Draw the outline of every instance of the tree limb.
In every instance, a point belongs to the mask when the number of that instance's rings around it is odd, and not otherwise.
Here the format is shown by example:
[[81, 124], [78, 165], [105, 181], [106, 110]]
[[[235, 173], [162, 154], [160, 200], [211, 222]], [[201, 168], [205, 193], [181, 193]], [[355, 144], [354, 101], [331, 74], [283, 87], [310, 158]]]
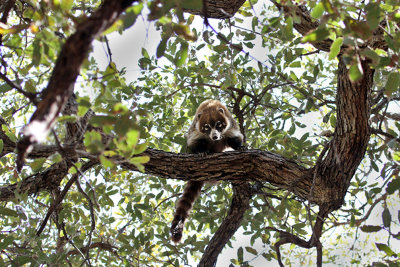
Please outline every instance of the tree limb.
[[249, 183], [233, 183], [233, 195], [229, 213], [220, 226], [212, 238], [207, 247], [198, 265], [200, 267], [216, 266], [215, 265], [218, 257], [225, 245], [231, 238], [240, 226], [245, 212], [250, 207], [249, 203], [252, 196], [251, 188]]

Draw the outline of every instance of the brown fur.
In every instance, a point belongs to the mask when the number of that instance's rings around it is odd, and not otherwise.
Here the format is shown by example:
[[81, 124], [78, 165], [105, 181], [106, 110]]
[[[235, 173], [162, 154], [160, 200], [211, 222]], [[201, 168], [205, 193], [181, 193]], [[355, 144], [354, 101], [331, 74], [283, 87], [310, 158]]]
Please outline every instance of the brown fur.
[[[242, 147], [243, 137], [236, 122], [226, 107], [220, 102], [216, 100], [206, 100], [200, 104], [197, 110], [192, 124], [186, 136], [188, 147], [191, 153], [217, 153], [232, 149], [238, 149]], [[185, 222], [195, 201], [200, 194], [204, 182], [198, 181], [189, 181], [186, 185], [183, 193], [176, 205], [176, 209], [170, 230], [171, 234], [171, 239], [176, 243], [180, 241], [182, 237], [182, 233]], [[213, 140], [213, 132], [218, 135], [218, 139]]]

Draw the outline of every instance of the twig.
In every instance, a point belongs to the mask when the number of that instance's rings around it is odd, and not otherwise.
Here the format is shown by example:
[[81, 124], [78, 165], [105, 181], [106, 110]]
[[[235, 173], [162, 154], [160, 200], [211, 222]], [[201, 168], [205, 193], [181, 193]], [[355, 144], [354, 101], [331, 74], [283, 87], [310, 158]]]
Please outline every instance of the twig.
[[54, 211], [62, 201], [65, 197], [66, 194], [72, 185], [76, 180], [78, 177], [78, 173], [75, 173], [67, 183], [64, 188], [54, 201], [48, 210], [48, 211], [38, 230], [36, 234], [38, 237], [41, 234], [45, 227], [47, 222]]
[[[355, 225], [359, 226], [360, 224], [368, 219], [371, 213], [375, 207], [380, 201], [385, 200], [386, 200], [388, 194], [386, 193], [384, 194], [373, 202], [368, 210], [364, 216], [363, 218], [357, 219], [354, 221]], [[337, 226], [350, 224], [350, 221], [342, 222], [338, 222], [334, 221], [332, 222], [334, 226]]]
[[166, 201], [167, 201], [175, 197], [177, 197], [181, 195], [183, 193], [178, 193], [176, 194], [175, 194], [171, 196], [160, 201], [153, 210], [156, 211], [159, 206]]
[[89, 234], [89, 239], [87, 243], [86, 248], [87, 252], [86, 253], [86, 257], [89, 262], [90, 259], [89, 254], [89, 250], [92, 244], [92, 236], [95, 229], [95, 217], [93, 205], [92, 201], [88, 194], [83, 190], [78, 179], [77, 181], [76, 179], [75, 183], [79, 192], [87, 199], [90, 211], [91, 223], [91, 228]]
[[[67, 183], [64, 188], [54, 201], [49, 208], [47, 213], [38, 230], [36, 234], [38, 237], [42, 233], [51, 215], [65, 197], [68, 191], [72, 185], [77, 179], [79, 175], [82, 172], [76, 172], [70, 179]], [[86, 170], [92, 167], [95, 163], [90, 161], [88, 162], [82, 166], [81, 171]]]
[[22, 94], [30, 100], [33, 104], [37, 105], [38, 103], [37, 99], [36, 98], [36, 94], [28, 92], [22, 89], [22, 87], [9, 79], [4, 73], [0, 72], [0, 78], [4, 80], [8, 85], [17, 91]]
[[80, 253], [80, 251], [84, 253], [86, 252], [87, 253], [90, 249], [95, 248], [99, 248], [110, 252], [116, 255], [118, 255], [118, 253], [114, 250], [118, 249], [117, 247], [112, 245], [108, 243], [100, 242], [95, 242], [90, 245], [90, 247], [84, 247], [79, 250], [81, 251], [75, 250], [69, 251], [67, 255], [75, 255]]
[[107, 49], [107, 52], [109, 60], [109, 64], [111, 64], [112, 60], [112, 53], [111, 51], [109, 42], [107, 36], [104, 36], [103, 38], [105, 41]]

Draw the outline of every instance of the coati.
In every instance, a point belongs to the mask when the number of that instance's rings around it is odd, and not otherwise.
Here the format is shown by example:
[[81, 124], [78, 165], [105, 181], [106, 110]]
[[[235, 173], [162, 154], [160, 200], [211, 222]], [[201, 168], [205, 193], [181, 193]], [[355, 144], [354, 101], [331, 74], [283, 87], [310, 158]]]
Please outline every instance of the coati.
[[[204, 155], [208, 153], [216, 153], [234, 149], [235, 150], [241, 149], [243, 144], [243, 136], [236, 121], [233, 118], [231, 114], [223, 104], [217, 100], [206, 100], [200, 104], [197, 110], [193, 121], [186, 135], [188, 149], [192, 153], [200, 153]], [[182, 237], [182, 233], [185, 221], [188, 217], [193, 204], [199, 195], [204, 182], [200, 181], [189, 181], [185, 187], [181, 198], [177, 201], [176, 208], [170, 231], [172, 240], [176, 243], [180, 241]]]

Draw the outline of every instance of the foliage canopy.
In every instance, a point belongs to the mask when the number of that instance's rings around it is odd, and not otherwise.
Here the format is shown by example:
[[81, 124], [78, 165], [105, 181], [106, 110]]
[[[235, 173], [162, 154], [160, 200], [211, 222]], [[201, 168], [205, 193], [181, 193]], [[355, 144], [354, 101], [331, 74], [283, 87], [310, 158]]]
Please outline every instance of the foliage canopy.
[[[223, 6], [226, 1], [211, 1], [209, 6], [193, 0], [159, 1], [131, 1], [27, 0], [7, 0], [0, 3], [0, 91], [2, 95], [0, 107], [0, 175], [2, 179], [0, 190], [0, 266], [43, 265], [179, 266], [192, 265], [219, 256], [208, 254], [215, 244], [225, 247], [219, 262], [221, 266], [228, 261], [235, 266], [260, 266], [269, 262], [297, 266], [321, 264], [392, 266], [399, 264], [400, 212], [399, 200], [400, 124], [399, 106], [400, 6], [397, 1], [249, 1]], [[210, 97], [225, 103], [238, 120], [249, 150], [199, 158], [194, 155], [176, 154], [185, 151], [185, 133], [199, 104]], [[137, 20], [143, 18], [157, 28], [161, 40], [154, 51], [139, 46], [142, 56], [138, 62], [141, 72], [133, 80], [131, 73], [112, 61], [112, 49], [107, 38], [136, 29]], [[221, 179], [219, 186], [206, 187], [187, 224], [183, 242], [176, 245], [169, 241], [169, 227], [175, 202], [183, 189], [185, 179]], [[93, 37], [107, 47], [110, 61], [103, 67], [90, 50]], [[219, 225], [238, 223], [232, 234], [221, 238]], [[209, 166], [209, 177], [197, 177], [198, 165]], [[209, 13], [220, 19], [216, 20], [196, 15]], [[223, 169], [239, 170], [229, 176]], [[212, 4], [221, 4], [226, 12], [222, 12]]]

